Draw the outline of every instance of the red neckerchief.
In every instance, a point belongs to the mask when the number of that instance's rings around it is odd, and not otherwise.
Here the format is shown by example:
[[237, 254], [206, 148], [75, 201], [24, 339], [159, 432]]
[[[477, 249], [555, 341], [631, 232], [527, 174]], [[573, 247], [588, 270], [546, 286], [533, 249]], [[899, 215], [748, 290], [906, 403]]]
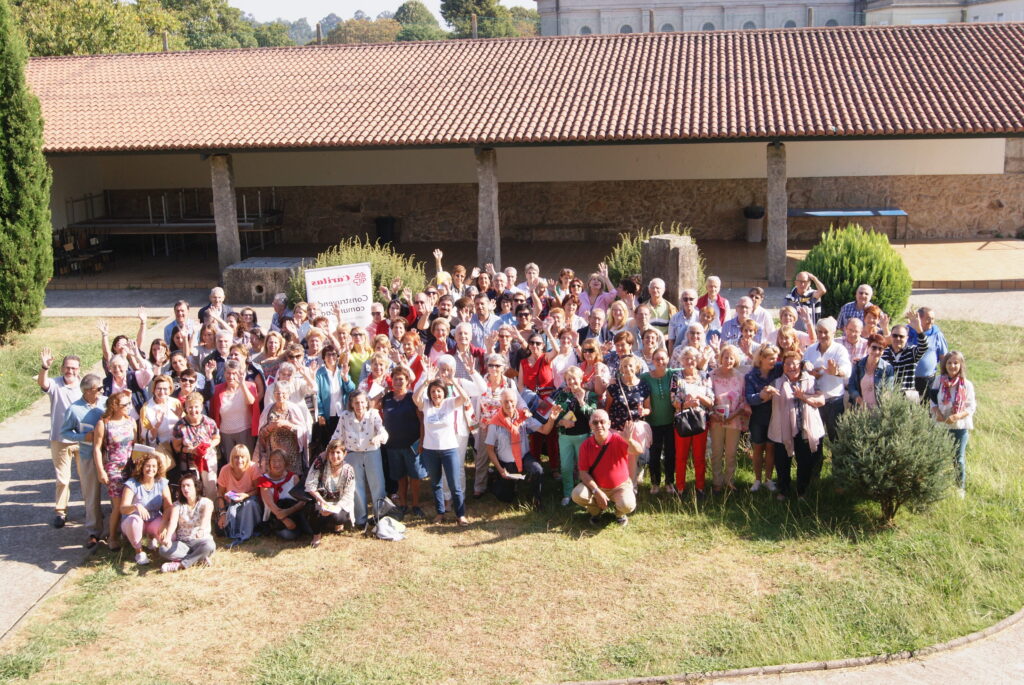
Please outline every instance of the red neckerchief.
[[489, 424], [505, 428], [509, 431], [511, 438], [511, 443], [514, 460], [519, 473], [522, 473], [522, 447], [520, 437], [520, 430], [527, 417], [526, 413], [521, 409], [517, 409], [515, 417], [511, 418], [507, 417], [502, 409], [491, 418]]

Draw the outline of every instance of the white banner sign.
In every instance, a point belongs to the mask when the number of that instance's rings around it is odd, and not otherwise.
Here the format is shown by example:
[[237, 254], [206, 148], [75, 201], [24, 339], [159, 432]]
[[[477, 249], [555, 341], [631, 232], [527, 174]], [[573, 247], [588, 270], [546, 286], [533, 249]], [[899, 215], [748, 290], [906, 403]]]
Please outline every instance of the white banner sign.
[[336, 305], [340, 307], [341, 322], [364, 327], [372, 322], [370, 311], [373, 285], [369, 263], [356, 264], [309, 269], [305, 270], [307, 302], [316, 304], [318, 312], [334, 318]]

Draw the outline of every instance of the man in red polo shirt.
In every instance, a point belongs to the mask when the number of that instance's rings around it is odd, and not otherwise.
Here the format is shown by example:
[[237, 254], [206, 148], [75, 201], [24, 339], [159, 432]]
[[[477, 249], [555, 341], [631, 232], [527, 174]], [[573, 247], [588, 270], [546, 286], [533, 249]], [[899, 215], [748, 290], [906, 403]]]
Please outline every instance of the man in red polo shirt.
[[572, 500], [586, 509], [591, 516], [591, 523], [597, 524], [601, 513], [614, 502], [618, 523], [623, 526], [628, 523], [627, 515], [635, 509], [636, 501], [632, 482], [630, 478], [631, 466], [644, 449], [632, 438], [633, 422], [626, 422], [622, 435], [631, 436], [628, 440], [621, 435], [612, 431], [609, 416], [605, 410], [598, 409], [591, 415], [590, 424], [592, 435], [584, 441], [579, 450], [578, 466], [581, 481], [572, 492]]

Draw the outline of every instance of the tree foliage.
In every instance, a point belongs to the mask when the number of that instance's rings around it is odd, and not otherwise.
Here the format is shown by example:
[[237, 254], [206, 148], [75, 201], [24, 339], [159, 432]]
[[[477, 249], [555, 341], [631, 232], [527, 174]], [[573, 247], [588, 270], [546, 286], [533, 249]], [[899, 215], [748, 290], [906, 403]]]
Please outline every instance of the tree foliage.
[[925, 408], [896, 391], [883, 391], [876, 409], [858, 408], [845, 412], [838, 423], [838, 438], [832, 446], [832, 472], [837, 485], [852, 495], [876, 501], [881, 505], [883, 522], [890, 525], [902, 506], [921, 510], [942, 498], [953, 483], [953, 467], [954, 448], [948, 429], [932, 419]]
[[171, 49], [185, 49], [187, 45], [184, 38], [179, 35], [182, 27], [177, 15], [163, 7], [158, 0], [140, 0], [133, 4], [124, 4], [114, 0], [24, 0], [14, 6], [14, 16], [24, 35], [31, 56], [47, 56], [145, 52], [162, 50], [162, 33], [167, 30]]
[[24, 74], [27, 51], [22, 37], [15, 27], [13, 14], [7, 0], [0, 1], [0, 142], [0, 272], [0, 342], [14, 332], [28, 331], [38, 323], [44, 302], [46, 285], [53, 273], [52, 236], [49, 210], [51, 173], [42, 152], [43, 125], [38, 101], [25, 85]]
[[509, 9], [513, 25], [514, 35], [518, 37], [527, 37], [540, 35], [540, 17], [539, 12], [535, 9], [518, 6], [514, 6]]
[[344, 20], [341, 17], [332, 12], [320, 20], [321, 28], [322, 31], [325, 36]]
[[327, 36], [325, 42], [329, 44], [380, 43], [394, 42], [397, 36], [402, 29], [402, 25], [393, 19], [351, 19], [338, 24]]
[[912, 281], [909, 270], [899, 255], [891, 246], [885, 234], [866, 230], [858, 224], [851, 224], [843, 228], [830, 228], [797, 266], [797, 271], [810, 271], [826, 285], [828, 291], [822, 302], [824, 311], [832, 315], [837, 314], [842, 305], [855, 299], [856, 290], [860, 284], [870, 284], [874, 290], [872, 301], [884, 311], [892, 315], [902, 314], [908, 302], [912, 287]]
[[405, 27], [412, 26], [430, 26], [439, 28], [439, 24], [436, 17], [433, 14], [420, 0], [407, 0], [396, 11], [393, 18]]
[[161, 0], [165, 7], [175, 13], [181, 22], [181, 32], [188, 49], [218, 49], [252, 47], [257, 47], [256, 33], [253, 24], [245, 20], [242, 11], [229, 5], [227, 0]]
[[271, 47], [292, 45], [296, 44], [290, 36], [291, 25], [287, 22], [280, 20], [262, 23], [256, 22], [254, 28], [257, 44], [262, 47]]
[[432, 26], [419, 24], [404, 26], [397, 36], [395, 40], [399, 42], [442, 40], [448, 37], [448, 33], [436, 26]]
[[478, 20], [478, 36], [482, 38], [510, 37], [515, 35], [514, 23], [509, 9], [503, 6], [496, 0], [442, 0], [441, 7], [441, 14], [445, 21], [454, 28], [453, 36], [460, 38], [472, 37], [471, 16], [475, 14]]
[[[304, 45], [315, 39], [315, 31], [305, 16], [299, 19], [290, 23], [289, 36], [294, 43], [300, 45]], [[278, 21], [284, 21], [279, 18]]]

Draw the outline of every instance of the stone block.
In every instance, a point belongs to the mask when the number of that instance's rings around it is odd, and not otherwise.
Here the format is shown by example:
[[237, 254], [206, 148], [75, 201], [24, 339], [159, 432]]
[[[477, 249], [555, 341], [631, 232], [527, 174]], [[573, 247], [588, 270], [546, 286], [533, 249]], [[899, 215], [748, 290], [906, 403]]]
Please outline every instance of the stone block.
[[652, 237], [642, 245], [641, 264], [643, 287], [654, 277], [662, 278], [666, 284], [665, 297], [674, 304], [678, 304], [680, 292], [687, 288], [698, 289], [698, 275], [699, 255], [696, 243], [689, 236], [669, 234], [663, 234]]
[[250, 258], [229, 266], [223, 272], [225, 294], [226, 300], [234, 306], [241, 304], [270, 304], [277, 292], [286, 292], [288, 281], [301, 265], [303, 258], [277, 258]]

